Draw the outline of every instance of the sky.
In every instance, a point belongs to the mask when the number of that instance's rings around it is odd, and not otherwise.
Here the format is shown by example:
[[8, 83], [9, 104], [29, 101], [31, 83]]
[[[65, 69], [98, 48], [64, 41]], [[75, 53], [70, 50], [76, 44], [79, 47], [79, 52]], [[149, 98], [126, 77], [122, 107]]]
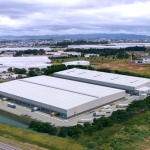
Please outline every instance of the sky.
[[150, 0], [0, 0], [0, 36], [11, 35], [21, 36], [22, 35], [46, 35], [61, 34], [59, 35], [68, 34], [79, 34], [102, 33], [120, 33], [135, 34], [150, 35]]

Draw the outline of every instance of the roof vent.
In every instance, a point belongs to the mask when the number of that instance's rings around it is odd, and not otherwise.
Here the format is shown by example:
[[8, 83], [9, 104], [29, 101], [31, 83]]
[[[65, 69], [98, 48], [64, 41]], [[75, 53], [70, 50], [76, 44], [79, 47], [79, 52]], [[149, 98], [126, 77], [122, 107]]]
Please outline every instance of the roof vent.
[[120, 78], [118, 77], [114, 78], [110, 79], [113, 80]]
[[138, 80], [134, 81], [130, 82], [130, 83], [134, 83], [140, 80]]
[[83, 73], [78, 73], [78, 75], [87, 73], [85, 72], [81, 72]]
[[97, 75], [93, 76], [93, 77], [97, 77], [103, 75], [101, 74]]
[[71, 71], [67, 72], [68, 73], [74, 72], [76, 70]]

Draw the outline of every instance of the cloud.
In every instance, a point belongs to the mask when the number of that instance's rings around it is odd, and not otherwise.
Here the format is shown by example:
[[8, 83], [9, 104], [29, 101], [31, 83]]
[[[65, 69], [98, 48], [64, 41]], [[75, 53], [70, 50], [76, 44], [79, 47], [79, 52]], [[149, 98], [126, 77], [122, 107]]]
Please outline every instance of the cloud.
[[67, 0], [7, 0], [7, 2], [3, 1], [0, 1], [0, 7], [1, 5], [0, 14], [0, 35], [34, 35], [57, 34], [70, 34], [101, 33], [126, 33], [143, 34], [150, 35], [149, 25], [150, 23], [150, 1], [146, 0], [112, 0], [81, 0], [75, 0], [71, 1]]

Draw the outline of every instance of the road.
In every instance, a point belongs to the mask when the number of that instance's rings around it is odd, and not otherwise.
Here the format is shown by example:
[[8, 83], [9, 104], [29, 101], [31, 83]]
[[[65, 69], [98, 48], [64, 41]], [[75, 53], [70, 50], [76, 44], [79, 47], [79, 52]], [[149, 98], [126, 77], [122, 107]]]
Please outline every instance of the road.
[[10, 146], [11, 145], [4, 144], [0, 142], [0, 149], [7, 150], [21, 150], [21, 149]]

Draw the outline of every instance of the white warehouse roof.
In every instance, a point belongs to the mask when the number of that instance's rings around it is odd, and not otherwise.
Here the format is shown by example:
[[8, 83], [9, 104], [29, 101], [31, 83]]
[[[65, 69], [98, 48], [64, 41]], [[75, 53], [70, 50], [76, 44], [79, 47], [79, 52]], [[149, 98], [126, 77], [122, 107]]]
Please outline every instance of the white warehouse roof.
[[5, 83], [0, 84], [0, 91], [5, 92], [3, 93], [8, 93], [12, 95], [18, 96], [26, 99], [35, 101], [50, 105], [64, 109], [68, 109], [82, 104], [86, 102], [87, 102], [91, 101], [95, 99], [95, 97], [89, 96], [84, 95], [66, 91], [48, 87], [47, 86], [43, 86], [30, 83], [24, 82], [17, 80], [16, 81], [12, 81]]
[[52, 77], [42, 76], [38, 76], [40, 77], [35, 77], [17, 80], [4, 83], [0, 83], [0, 95], [1, 95], [15, 99], [25, 102], [35, 104], [35, 106], [40, 106], [49, 109], [51, 108], [52, 110], [62, 112], [67, 114], [67, 117], [72, 116], [73, 116], [76, 111], [77, 114], [107, 103], [109, 103], [118, 99], [125, 97], [125, 91], [111, 88], [94, 85], [73, 81], [62, 79]]
[[61, 63], [67, 65], [65, 66], [72, 65], [76, 65], [89, 66], [90, 64], [90, 62], [88, 61], [73, 61], [69, 62]]
[[39, 77], [34, 77], [22, 79], [20, 80], [22, 81], [30, 83], [38, 84], [39, 85], [43, 85], [49, 87], [53, 87], [55, 88], [64, 90], [69, 91], [80, 94], [85, 95], [91, 96], [97, 98], [98, 98], [110, 95], [121, 91], [123, 90], [113, 89], [115, 88], [110, 88], [102, 86], [96, 85], [74, 81], [63, 79], [53, 77], [45, 76], [37, 76]]
[[0, 64], [9, 68], [9, 67], [20, 68], [24, 68], [28, 70], [30, 68], [47, 68], [47, 66], [51, 66], [51, 64], [47, 64], [47, 62], [51, 62], [48, 58], [47, 56], [36, 56], [32, 57], [0, 57]]
[[31, 62], [44, 63], [51, 62], [48, 58], [47, 56], [36, 56], [32, 57], [0, 57], [0, 64], [11, 63], [24, 63]]
[[29, 62], [27, 63], [6, 63], [5, 66], [7, 66], [17, 68], [21, 68], [19, 69], [25, 68], [27, 70], [30, 68], [38, 68], [42, 69], [43, 68], [48, 68], [46, 67], [51, 66], [51, 64], [37, 63], [33, 62]]
[[146, 86], [150, 87], [150, 79], [143, 78], [139, 77], [128, 76], [126, 75], [122, 75], [110, 73], [101, 72], [97, 71], [81, 69], [73, 68], [75, 69], [71, 69], [59, 72], [54, 73], [54, 76], [69, 79], [84, 82], [100, 85], [105, 86], [122, 89], [127, 90], [136, 90], [136, 89], [141, 87]]

